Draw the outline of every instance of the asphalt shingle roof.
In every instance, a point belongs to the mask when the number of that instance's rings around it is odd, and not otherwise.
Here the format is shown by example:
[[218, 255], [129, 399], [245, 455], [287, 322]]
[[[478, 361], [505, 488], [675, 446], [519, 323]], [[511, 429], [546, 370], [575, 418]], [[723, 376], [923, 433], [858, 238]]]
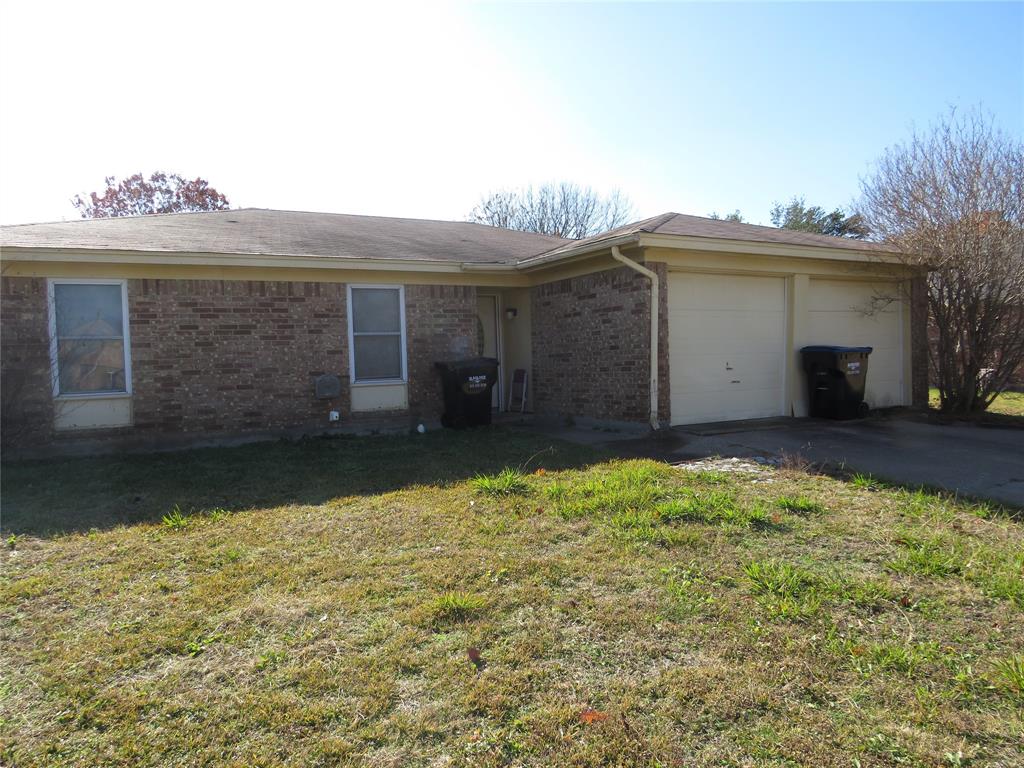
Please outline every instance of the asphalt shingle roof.
[[866, 241], [815, 234], [766, 226], [747, 224], [669, 212], [627, 225], [581, 240], [572, 241], [540, 256], [547, 258], [588, 245], [596, 245], [605, 240], [632, 234], [662, 234], [752, 242], [845, 249], [861, 251], [878, 251], [884, 249], [879, 244]]
[[281, 211], [249, 208], [224, 211], [123, 217], [0, 227], [0, 245], [7, 247], [33, 247], [198, 253], [333, 257], [341, 259], [389, 259], [489, 263], [516, 262], [572, 242], [565, 239], [471, 223], [339, 214]]
[[97, 219], [0, 227], [0, 246], [161, 252], [330, 257], [341, 259], [380, 259], [488, 264], [512, 264], [553, 259], [557, 256], [620, 236], [646, 233], [867, 251], [878, 250], [880, 245], [861, 241], [671, 213], [667, 213], [629, 224], [579, 241], [464, 222], [272, 210], [249, 208], [224, 211]]

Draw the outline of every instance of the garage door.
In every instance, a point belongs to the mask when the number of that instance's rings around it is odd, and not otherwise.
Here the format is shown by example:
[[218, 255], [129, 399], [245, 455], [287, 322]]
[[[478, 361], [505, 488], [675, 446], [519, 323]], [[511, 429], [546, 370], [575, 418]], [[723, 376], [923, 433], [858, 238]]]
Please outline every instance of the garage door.
[[872, 408], [903, 405], [902, 303], [897, 285], [889, 283], [814, 279], [810, 282], [809, 311], [809, 343], [874, 347], [869, 362], [865, 399]]
[[786, 331], [785, 316], [785, 283], [783, 278], [685, 273], [670, 273], [668, 282], [671, 424], [685, 424], [777, 416], [782, 414]]

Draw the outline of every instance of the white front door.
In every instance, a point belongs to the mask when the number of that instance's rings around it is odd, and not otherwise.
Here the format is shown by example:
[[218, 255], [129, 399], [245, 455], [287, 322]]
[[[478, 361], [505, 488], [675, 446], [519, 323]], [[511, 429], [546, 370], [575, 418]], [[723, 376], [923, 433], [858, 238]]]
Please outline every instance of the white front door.
[[786, 335], [786, 295], [784, 278], [754, 276], [673, 272], [668, 278], [669, 345], [671, 424], [688, 424], [779, 416], [784, 413], [784, 378]]
[[[493, 295], [478, 295], [478, 315], [481, 335], [480, 354], [485, 357], [492, 357], [500, 360], [498, 329], [498, 314], [497, 297]], [[499, 368], [498, 383], [492, 388], [492, 408], [499, 408], [501, 400], [500, 392], [502, 375]]]

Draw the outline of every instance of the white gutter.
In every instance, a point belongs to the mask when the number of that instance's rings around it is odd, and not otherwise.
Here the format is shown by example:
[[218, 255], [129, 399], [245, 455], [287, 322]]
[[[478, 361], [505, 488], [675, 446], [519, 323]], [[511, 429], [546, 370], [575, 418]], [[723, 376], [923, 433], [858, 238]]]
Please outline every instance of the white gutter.
[[659, 384], [658, 371], [659, 349], [659, 282], [657, 274], [651, 270], [622, 255], [617, 245], [612, 245], [611, 254], [614, 259], [646, 277], [651, 281], [651, 296], [650, 361], [650, 425], [653, 430], [659, 430], [658, 406]]

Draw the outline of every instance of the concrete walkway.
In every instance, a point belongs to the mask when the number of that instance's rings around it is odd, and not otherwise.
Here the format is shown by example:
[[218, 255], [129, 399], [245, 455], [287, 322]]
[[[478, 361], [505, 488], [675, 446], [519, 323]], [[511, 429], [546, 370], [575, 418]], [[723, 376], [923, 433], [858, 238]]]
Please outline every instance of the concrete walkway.
[[[813, 419], [789, 419], [671, 429], [665, 435], [621, 440], [605, 433], [602, 445], [626, 455], [646, 455], [676, 461], [716, 455], [727, 457], [763, 457], [798, 456], [817, 464], [825, 464], [867, 474], [902, 485], [938, 487], [969, 496], [988, 499], [1024, 508], [1024, 429], [934, 423], [908, 418], [874, 418], [861, 421], [841, 422]], [[600, 434], [592, 430], [567, 430], [559, 437], [594, 444]]]

